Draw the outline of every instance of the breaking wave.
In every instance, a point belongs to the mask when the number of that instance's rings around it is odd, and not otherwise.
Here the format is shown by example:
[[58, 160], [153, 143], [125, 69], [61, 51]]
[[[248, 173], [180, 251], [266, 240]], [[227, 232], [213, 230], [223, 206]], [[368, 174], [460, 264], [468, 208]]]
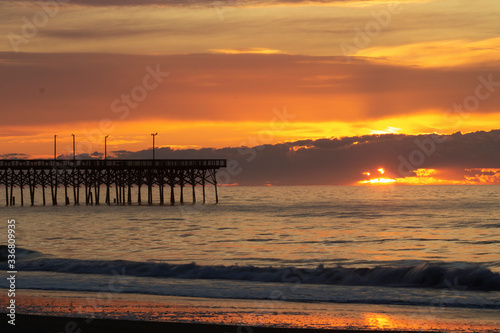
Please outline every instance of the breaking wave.
[[[208, 279], [254, 281], [263, 282], [274, 282], [363, 286], [407, 287], [422, 288], [443, 288], [465, 290], [500, 291], [500, 274], [492, 271], [483, 266], [472, 264], [464, 264], [458, 267], [445, 263], [434, 263], [424, 262], [417, 265], [401, 266], [377, 266], [372, 268], [330, 267], [319, 266], [315, 268], [273, 267], [238, 266], [239, 265], [225, 266], [199, 265], [195, 263], [185, 264], [177, 264], [146, 262], [63, 259], [63, 258], [36, 258], [22, 261], [17, 264], [18, 271], [38, 271], [81, 274], [114, 274], [118, 272], [129, 276], [142, 277], [189, 279]], [[20, 249], [28, 254], [35, 254], [39, 252]], [[7, 264], [3, 263], [1, 265], [5, 269]]]

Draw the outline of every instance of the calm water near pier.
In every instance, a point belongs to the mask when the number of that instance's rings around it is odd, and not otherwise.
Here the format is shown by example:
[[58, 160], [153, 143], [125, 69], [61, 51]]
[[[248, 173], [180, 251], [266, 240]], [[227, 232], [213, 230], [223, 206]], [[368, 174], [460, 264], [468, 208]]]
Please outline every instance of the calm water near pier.
[[[336, 305], [389, 305], [404, 309], [415, 306], [457, 311], [471, 310], [486, 314], [492, 324], [500, 326], [500, 186], [418, 186], [334, 187], [220, 187], [220, 204], [213, 204], [213, 188], [208, 188], [208, 204], [120, 206], [67, 206], [1, 207], [0, 212], [5, 223], [0, 234], [5, 241], [7, 219], [16, 219], [18, 255], [23, 258], [18, 264], [19, 277], [18, 288], [73, 292], [104, 292], [117, 295], [154, 295], [226, 302], [237, 300], [271, 300], [302, 305], [311, 304], [324, 310]], [[0, 269], [5, 273], [6, 265], [2, 262]], [[8, 287], [3, 278], [0, 287]]]

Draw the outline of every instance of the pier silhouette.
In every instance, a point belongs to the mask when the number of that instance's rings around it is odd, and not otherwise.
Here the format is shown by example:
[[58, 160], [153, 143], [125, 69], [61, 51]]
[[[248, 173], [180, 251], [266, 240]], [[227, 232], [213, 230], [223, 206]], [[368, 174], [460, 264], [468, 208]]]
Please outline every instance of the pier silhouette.
[[25, 205], [25, 199], [24, 188], [29, 189], [29, 201], [31, 205], [35, 204], [36, 188], [42, 188], [42, 204], [47, 205], [46, 190], [50, 190], [51, 205], [58, 205], [58, 189], [64, 188], [64, 196], [66, 205], [71, 203], [70, 196], [74, 205], [80, 205], [80, 190], [84, 189], [83, 202], [88, 205], [99, 205], [103, 195], [105, 204], [111, 204], [112, 189], [115, 189], [113, 204], [133, 204], [132, 188], [137, 187], [137, 203], [141, 205], [141, 187], [147, 187], [147, 204], [153, 204], [153, 190], [156, 186], [159, 193], [159, 205], [166, 204], [164, 189], [170, 187], [170, 203], [175, 204], [174, 187], [178, 186], [180, 190], [179, 202], [184, 204], [184, 186], [192, 186], [192, 203], [196, 202], [195, 186], [201, 185], [203, 190], [203, 203], [205, 203], [205, 185], [213, 185], [215, 189], [215, 200], [218, 204], [218, 197], [216, 173], [219, 168], [226, 167], [226, 159], [196, 159], [174, 160], [170, 159], [142, 160], [128, 160], [112, 159], [102, 160], [90, 159], [86, 160], [78, 159], [71, 160], [0, 160], [0, 186], [5, 186], [5, 202], [7, 206], [15, 205], [14, 192], [16, 188], [20, 195], [20, 204]]

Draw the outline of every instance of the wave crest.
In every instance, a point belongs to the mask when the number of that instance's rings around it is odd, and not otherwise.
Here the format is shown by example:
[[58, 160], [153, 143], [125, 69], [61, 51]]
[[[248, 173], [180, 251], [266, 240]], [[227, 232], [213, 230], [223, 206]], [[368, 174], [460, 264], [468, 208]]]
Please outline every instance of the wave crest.
[[162, 278], [238, 280], [266, 282], [274, 282], [345, 285], [430, 288], [443, 288], [461, 290], [471, 290], [500, 291], [500, 274], [494, 272], [483, 266], [468, 264], [461, 267], [452, 267], [445, 263], [432, 263], [424, 262], [418, 265], [397, 267], [389, 266], [378, 266], [370, 268], [325, 267], [321, 265], [313, 269], [290, 267], [262, 267], [233, 265], [229, 266], [220, 266], [199, 265], [195, 263], [185, 264], [177, 264], [122, 261], [97, 261], [51, 258], [40, 258], [34, 260], [24, 261], [18, 264], [18, 270], [33, 271], [44, 271], [79, 274], [115, 274], [119, 272], [130, 276]]

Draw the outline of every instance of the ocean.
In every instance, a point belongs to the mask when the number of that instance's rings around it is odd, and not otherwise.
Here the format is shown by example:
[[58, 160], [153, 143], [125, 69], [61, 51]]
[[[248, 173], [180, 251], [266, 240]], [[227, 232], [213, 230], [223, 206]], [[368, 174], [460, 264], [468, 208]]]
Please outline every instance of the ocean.
[[[1, 244], [7, 245], [7, 220], [16, 220], [17, 289], [21, 299], [18, 310], [23, 313], [65, 314], [148, 320], [163, 320], [187, 322], [234, 323], [247, 327], [254, 325], [289, 327], [428, 330], [500, 332], [500, 186], [388, 186], [322, 186], [256, 187], [226, 186], [219, 188], [219, 204], [214, 204], [212, 188], [207, 188], [207, 204], [81, 206], [17, 206], [0, 208], [3, 226], [0, 230]], [[4, 259], [0, 264], [3, 310], [9, 285], [6, 279], [8, 268]], [[51, 304], [30, 303], [29, 295], [51, 299]], [[99, 305], [90, 305], [80, 300], [99, 299]]]

